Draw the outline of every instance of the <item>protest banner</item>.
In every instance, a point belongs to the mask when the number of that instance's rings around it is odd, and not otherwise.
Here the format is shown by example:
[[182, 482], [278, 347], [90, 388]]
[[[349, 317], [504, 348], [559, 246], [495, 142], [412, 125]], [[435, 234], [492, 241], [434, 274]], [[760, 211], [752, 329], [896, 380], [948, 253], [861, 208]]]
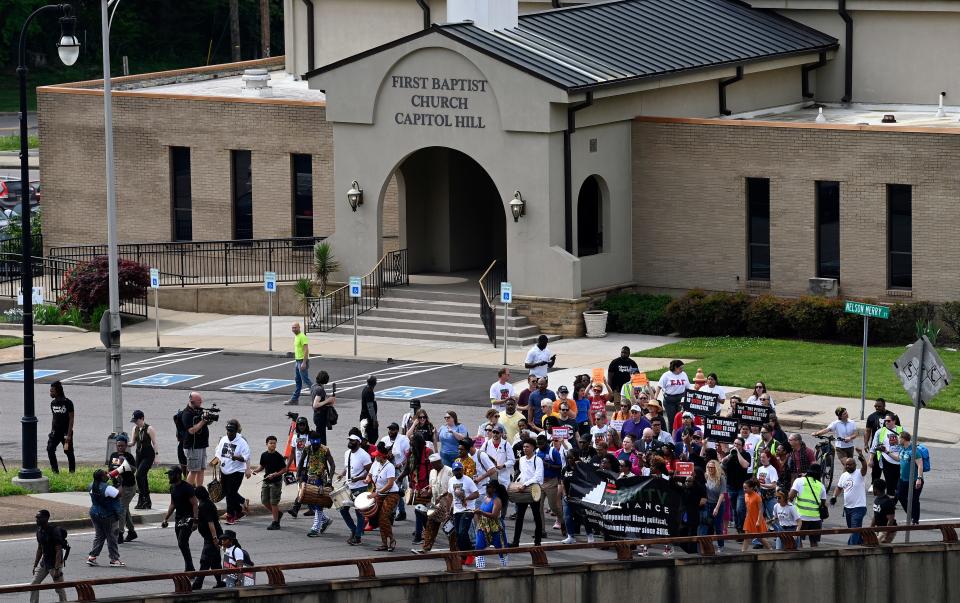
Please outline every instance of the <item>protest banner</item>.
[[738, 424], [737, 420], [718, 417], [704, 417], [704, 438], [716, 442], [724, 442], [728, 443], [733, 442], [737, 436], [738, 430]]
[[751, 425], [760, 425], [765, 424], [771, 411], [770, 407], [758, 404], [754, 404], [743, 402], [735, 404], [733, 418], [737, 419], [740, 423]]
[[718, 394], [699, 391], [697, 390], [687, 389], [683, 405], [684, 410], [688, 411], [697, 416], [705, 417], [717, 415], [722, 407], [722, 402]]

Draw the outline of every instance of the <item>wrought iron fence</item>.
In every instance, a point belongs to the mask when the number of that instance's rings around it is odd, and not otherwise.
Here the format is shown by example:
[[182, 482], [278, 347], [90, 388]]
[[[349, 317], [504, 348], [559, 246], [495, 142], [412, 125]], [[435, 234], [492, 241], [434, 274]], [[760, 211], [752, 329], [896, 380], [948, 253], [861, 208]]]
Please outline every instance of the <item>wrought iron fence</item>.
[[354, 315], [359, 315], [378, 306], [385, 289], [409, 285], [409, 276], [406, 248], [386, 253], [374, 268], [361, 278], [361, 294], [359, 298], [351, 298], [349, 294], [349, 286], [343, 286], [326, 295], [307, 299], [308, 308], [307, 331], [328, 331], [353, 319]]
[[[13, 238], [0, 238], [0, 256], [6, 259], [7, 257], [16, 258], [16, 262], [12, 262], [4, 261], [0, 262], [0, 279], [19, 279], [21, 275], [20, 270], [21, 251], [22, 247], [20, 237]], [[41, 274], [44, 266], [42, 262], [43, 250], [43, 239], [42, 234], [35, 234], [31, 236], [32, 240], [33, 274]]]
[[[278, 282], [290, 282], [313, 276], [313, 246], [326, 237], [299, 238], [131, 243], [118, 245], [118, 257], [160, 269], [160, 286], [219, 285], [258, 283], [263, 281], [264, 271], [276, 272]], [[48, 255], [53, 258], [80, 261], [89, 260], [108, 253], [106, 244], [50, 248]]]
[[[76, 266], [79, 262], [70, 260], [38, 257], [34, 256], [32, 260], [34, 267], [33, 287], [43, 287], [44, 304], [58, 304], [65, 293], [64, 278], [69, 270]], [[21, 291], [21, 275], [22, 258], [20, 254], [0, 253], [0, 267], [10, 267], [10, 273], [15, 273], [16, 277], [9, 277], [4, 273], [0, 273], [0, 297], [16, 299]], [[129, 299], [121, 299], [120, 306], [120, 313], [135, 317], [147, 318], [147, 296], [145, 288], [141, 294]]]
[[487, 335], [492, 344], [497, 348], [496, 317], [496, 312], [492, 302], [500, 296], [501, 283], [506, 279], [506, 264], [494, 260], [479, 280], [481, 292], [480, 316]]

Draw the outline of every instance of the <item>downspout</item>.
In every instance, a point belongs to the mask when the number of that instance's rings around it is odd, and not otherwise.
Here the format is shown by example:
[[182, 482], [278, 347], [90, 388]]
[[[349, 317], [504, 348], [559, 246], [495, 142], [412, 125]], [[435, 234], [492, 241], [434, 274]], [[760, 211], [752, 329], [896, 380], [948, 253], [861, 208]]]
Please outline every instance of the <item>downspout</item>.
[[565, 233], [565, 250], [569, 253], [573, 254], [572, 241], [572, 151], [571, 138], [576, 129], [576, 121], [575, 116], [576, 112], [591, 106], [593, 102], [593, 91], [587, 91], [585, 101], [567, 108], [567, 127], [564, 131], [563, 136], [564, 168], [564, 199]]
[[426, 30], [431, 27], [431, 12], [430, 7], [425, 0], [415, 0], [423, 12], [423, 29]]
[[312, 71], [315, 67], [315, 34], [314, 11], [314, 5], [312, 0], [303, 0], [307, 10], [307, 42], [308, 46], [307, 51], [308, 71]]
[[726, 87], [743, 79], [743, 66], [736, 66], [736, 73], [733, 77], [719, 80], [718, 83], [719, 107], [719, 112], [721, 115], [728, 116], [733, 113], [727, 108], [726, 93]]
[[562, 8], [562, 5], [561, 0], [552, 0], [552, 7], [556, 9], [557, 8]]
[[851, 102], [852, 96], [853, 45], [853, 20], [850, 14], [846, 9], [846, 0], [839, 0], [838, 7], [839, 14], [845, 23], [844, 66], [845, 71], [844, 76], [844, 95], [841, 100], [844, 104]]
[[805, 98], [813, 98], [815, 94], [810, 91], [809, 74], [812, 71], [826, 65], [826, 52], [821, 52], [819, 55], [819, 59], [816, 63], [804, 64], [801, 69], [802, 75], [802, 96]]

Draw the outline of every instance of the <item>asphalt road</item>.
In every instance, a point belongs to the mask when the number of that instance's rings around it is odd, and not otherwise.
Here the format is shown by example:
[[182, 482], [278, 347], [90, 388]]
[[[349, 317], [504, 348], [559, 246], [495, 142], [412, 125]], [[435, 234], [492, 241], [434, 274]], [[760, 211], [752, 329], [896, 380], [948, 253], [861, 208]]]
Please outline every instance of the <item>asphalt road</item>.
[[[174, 439], [170, 417], [186, 402], [186, 389], [202, 390], [206, 404], [217, 403], [223, 410], [221, 423], [236, 416], [257, 455], [267, 434], [285, 435], [290, 422], [284, 415], [293, 408], [282, 405], [290, 391], [283, 388], [263, 393], [225, 389], [256, 378], [290, 379], [292, 361], [279, 358], [224, 354], [215, 350], [195, 350], [184, 357], [153, 354], [125, 354], [124, 363], [129, 365], [125, 381], [162, 373], [203, 375], [195, 379], [164, 387], [124, 387], [124, 419], [136, 408], [141, 408], [158, 431], [161, 465], [173, 460]], [[341, 421], [329, 435], [335, 458], [342, 460], [346, 432], [359, 416], [359, 392], [366, 375], [379, 370], [385, 377], [378, 391], [397, 386], [433, 388], [446, 390], [423, 398], [424, 407], [436, 425], [445, 411], [453, 409], [472, 433], [482, 421], [487, 388], [494, 378], [490, 371], [443, 365], [334, 360], [319, 358], [312, 361], [311, 372], [326, 369], [343, 388], [338, 400]], [[102, 352], [76, 354], [40, 361], [37, 369], [66, 371], [42, 379], [35, 390], [39, 420], [40, 462], [46, 464], [43, 446], [50, 422], [46, 381], [57, 377], [64, 379], [67, 394], [76, 404], [75, 440], [78, 457], [82, 462], [102, 462], [112, 414], [107, 381], [95, 374], [103, 365]], [[235, 527], [242, 544], [262, 564], [386, 554], [372, 551], [380, 539], [374, 533], [361, 548], [346, 545], [346, 527], [338, 516], [326, 534], [317, 539], [306, 538], [310, 520], [285, 518], [283, 530], [266, 532], [268, 517], [247, 517]], [[73, 552], [66, 571], [67, 578], [143, 575], [183, 569], [172, 530], [150, 525], [138, 529], [139, 541], [120, 546], [126, 569], [90, 568], [82, 562], [93, 540], [91, 531], [71, 530]], [[957, 498], [960, 487], [960, 448], [931, 447], [933, 465], [922, 500], [922, 521], [960, 520]], [[21, 457], [19, 420], [22, 383], [0, 381], [0, 397], [5, 420], [0, 420], [0, 453], [8, 462]], [[0, 538], [0, 584], [29, 581], [34, 541], [30, 534]], [[170, 591], [173, 584], [142, 582], [96, 590], [99, 596]], [[419, 561], [377, 566], [378, 574], [443, 571], [441, 562]], [[333, 570], [288, 572], [287, 580], [356, 577], [355, 567]], [[398, 419], [409, 408], [406, 400], [380, 400], [381, 424]], [[595, 552], [550, 554], [551, 563], [591, 558], [610, 559], [613, 553]], [[398, 523], [395, 530], [400, 552], [411, 548], [412, 521]], [[834, 507], [826, 527], [844, 526], [839, 507]], [[915, 535], [914, 540], [939, 539], [939, 532]], [[194, 558], [199, 558], [200, 540], [193, 537]], [[842, 545], [845, 539], [828, 538], [827, 546]], [[219, 424], [212, 429], [212, 438], [223, 434]], [[552, 540], [559, 540], [559, 530], [548, 530]], [[527, 558], [510, 560], [512, 565], [530, 562]], [[527, 542], [531, 539], [532, 522], [528, 519]], [[7, 365], [0, 372], [9, 372], [19, 367]], [[20, 601], [24, 597], [7, 597], [3, 601]]]

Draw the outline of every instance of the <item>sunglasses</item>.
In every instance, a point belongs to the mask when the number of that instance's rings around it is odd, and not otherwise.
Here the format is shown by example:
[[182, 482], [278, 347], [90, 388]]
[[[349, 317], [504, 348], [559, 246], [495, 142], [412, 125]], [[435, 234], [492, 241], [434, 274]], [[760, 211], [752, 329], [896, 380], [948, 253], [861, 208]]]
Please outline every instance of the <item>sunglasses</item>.
[[448, 415], [449, 416], [445, 416], [444, 419], [452, 419], [452, 417]]
[[560, 410], [563, 411], [569, 410], [569, 408], [567, 407], [560, 407]]
[[495, 430], [491, 429], [487, 428], [488, 429], [483, 430], [488, 433], [491, 433]]

